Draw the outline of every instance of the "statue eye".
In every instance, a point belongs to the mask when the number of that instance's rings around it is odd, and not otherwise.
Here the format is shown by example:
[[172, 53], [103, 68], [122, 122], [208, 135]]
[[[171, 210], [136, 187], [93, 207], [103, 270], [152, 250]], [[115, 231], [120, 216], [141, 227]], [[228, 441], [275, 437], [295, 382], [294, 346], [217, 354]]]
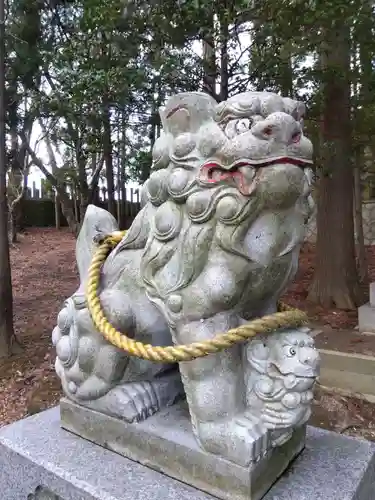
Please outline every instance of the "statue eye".
[[243, 119], [233, 119], [229, 120], [227, 124], [225, 125], [224, 132], [226, 136], [230, 139], [234, 138], [234, 137], [242, 134], [250, 130], [252, 125], [252, 120], [245, 118]]
[[290, 349], [289, 347], [289, 356], [292, 357], [296, 355], [296, 351], [295, 348], [291, 347]]
[[300, 141], [301, 137], [301, 133], [302, 132], [298, 131], [294, 133], [291, 138], [291, 143], [298, 143]]
[[250, 120], [248, 119], [238, 119], [235, 126], [235, 130], [237, 134], [241, 134], [247, 131], [251, 128], [252, 125]]
[[272, 134], [273, 130], [272, 126], [266, 126], [263, 130], [263, 132], [264, 136], [268, 137]]

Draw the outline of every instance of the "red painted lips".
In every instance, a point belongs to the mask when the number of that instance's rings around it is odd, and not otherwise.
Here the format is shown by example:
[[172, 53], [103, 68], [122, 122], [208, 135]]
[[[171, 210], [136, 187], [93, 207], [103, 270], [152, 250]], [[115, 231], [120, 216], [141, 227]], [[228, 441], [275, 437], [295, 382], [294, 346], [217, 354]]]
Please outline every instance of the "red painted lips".
[[240, 192], [244, 195], [250, 195], [254, 188], [257, 182], [258, 173], [260, 168], [280, 164], [291, 164], [303, 168], [311, 166], [311, 162], [302, 159], [286, 157], [281, 157], [277, 158], [274, 158], [267, 161], [258, 162], [244, 161], [240, 161], [227, 168], [222, 167], [219, 163], [212, 161], [204, 164], [201, 168], [198, 175], [199, 181], [205, 184], [216, 184], [231, 181], [235, 184]]

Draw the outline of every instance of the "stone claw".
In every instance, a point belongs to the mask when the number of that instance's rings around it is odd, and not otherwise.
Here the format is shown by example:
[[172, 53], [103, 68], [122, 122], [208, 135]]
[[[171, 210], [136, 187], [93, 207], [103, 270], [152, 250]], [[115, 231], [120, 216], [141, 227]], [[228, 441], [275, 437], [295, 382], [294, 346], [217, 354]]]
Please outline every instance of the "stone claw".
[[269, 429], [284, 429], [291, 426], [295, 425], [298, 419], [294, 413], [287, 412], [272, 408], [272, 407], [267, 406], [263, 409], [262, 418], [265, 427]]

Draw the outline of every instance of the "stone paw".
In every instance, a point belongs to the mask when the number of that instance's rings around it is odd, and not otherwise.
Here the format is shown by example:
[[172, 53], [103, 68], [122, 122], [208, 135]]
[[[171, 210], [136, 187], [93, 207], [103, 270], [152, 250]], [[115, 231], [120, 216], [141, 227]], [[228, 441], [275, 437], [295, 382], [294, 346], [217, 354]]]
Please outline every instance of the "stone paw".
[[121, 402], [123, 409], [123, 413], [122, 418], [130, 423], [143, 421], [157, 412], [160, 408], [158, 399], [151, 382], [144, 381], [140, 382], [129, 383], [122, 386], [117, 390], [121, 390], [122, 394]]
[[140, 422], [155, 414], [160, 408], [160, 404], [151, 382], [145, 381], [128, 383], [112, 388], [106, 395], [95, 400], [79, 403], [90, 408], [105, 414], [124, 420], [129, 423]]
[[262, 459], [266, 455], [269, 450], [269, 434], [259, 419], [255, 418], [250, 415], [245, 413], [243, 416], [238, 417], [235, 421], [237, 425], [244, 428], [248, 434], [250, 438], [250, 442], [248, 444], [250, 452], [250, 456], [251, 462], [255, 463]]
[[228, 421], [218, 423], [214, 422], [204, 423], [199, 423], [197, 427], [197, 437], [201, 445], [206, 451], [219, 455], [228, 460], [244, 467], [249, 467], [260, 460], [266, 455], [270, 448], [268, 431], [262, 426], [260, 422], [250, 419], [248, 415], [244, 414]]
[[282, 432], [271, 432], [271, 446], [273, 447], [277, 447], [281, 446], [287, 442], [288, 441], [289, 441], [293, 434], [293, 429], [288, 431]]
[[296, 411], [286, 411], [281, 408], [270, 405], [265, 405], [262, 412], [262, 420], [265, 427], [271, 430], [289, 430], [290, 427], [293, 427], [303, 423], [305, 414], [309, 413], [307, 408], [302, 407]]
[[[111, 388], [109, 384], [104, 380], [93, 375], [87, 379], [80, 385], [76, 391], [72, 391], [68, 382], [62, 376], [62, 382], [66, 396], [79, 404], [88, 408], [125, 421], [129, 423], [140, 422], [150, 417], [164, 407], [173, 405], [177, 401], [185, 397], [185, 395], [179, 372], [175, 371], [160, 376], [149, 381], [138, 381], [125, 383]], [[57, 373], [61, 371], [57, 365]]]

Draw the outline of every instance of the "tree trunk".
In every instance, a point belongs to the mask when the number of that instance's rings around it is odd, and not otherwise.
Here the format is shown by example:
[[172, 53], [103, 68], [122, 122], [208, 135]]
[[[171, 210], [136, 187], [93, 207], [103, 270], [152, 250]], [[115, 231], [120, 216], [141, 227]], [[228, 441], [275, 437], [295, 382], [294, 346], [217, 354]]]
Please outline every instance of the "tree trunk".
[[27, 138], [21, 134], [21, 139], [33, 162], [41, 171], [55, 189], [61, 206], [62, 212], [68, 223], [69, 227], [74, 234], [77, 235], [79, 230], [79, 222], [76, 217], [73, 202], [69, 197], [66, 191], [66, 188], [59, 183], [57, 177], [58, 168], [56, 159], [49, 136], [42, 120], [40, 120], [39, 123], [45, 135], [47, 151], [52, 169], [52, 174], [48, 171], [41, 160], [37, 157], [35, 153], [31, 148]]
[[339, 20], [335, 20], [331, 29], [325, 31], [326, 45], [322, 51], [323, 105], [323, 157], [319, 175], [317, 209], [317, 237], [315, 271], [313, 280], [309, 293], [309, 299], [326, 307], [334, 306], [344, 309], [353, 309], [360, 303], [360, 293], [355, 256], [353, 207], [353, 167], [351, 156], [350, 73], [350, 32], [344, 16]]
[[[159, 96], [155, 97], [158, 87], [154, 78], [152, 90], [153, 99], [151, 107], [151, 113], [149, 123], [149, 132], [150, 154], [151, 158], [153, 148], [157, 137], [157, 128], [159, 121], [159, 116], [158, 109], [161, 104], [159, 101], [160, 97]], [[151, 173], [151, 161], [146, 163], [142, 161], [142, 168], [140, 174], [140, 182], [143, 183], [148, 179]]]
[[25, 166], [22, 168], [19, 162], [21, 156], [17, 148], [14, 150], [19, 160], [12, 160], [15, 162], [11, 167], [8, 178], [8, 190], [7, 188], [8, 196], [8, 229], [9, 241], [13, 244], [17, 243], [17, 236], [19, 227], [20, 213], [20, 203], [23, 198], [27, 188], [27, 183], [29, 166]]
[[292, 63], [292, 56], [290, 48], [287, 43], [284, 43], [281, 49], [280, 75], [281, 79], [280, 85], [281, 89], [281, 92], [284, 97], [288, 97], [293, 98], [293, 85], [294, 77]]
[[356, 151], [354, 170], [354, 206], [356, 237], [357, 258], [358, 270], [361, 284], [368, 285], [369, 279], [367, 262], [366, 249], [364, 239], [363, 223], [362, 204], [361, 174], [361, 167], [363, 163], [363, 151], [362, 147], [358, 147]]
[[104, 99], [103, 120], [104, 131], [103, 134], [103, 151], [106, 170], [107, 193], [108, 199], [108, 211], [116, 218], [115, 194], [114, 177], [113, 165], [112, 144], [111, 134], [110, 113], [108, 102], [106, 98]]
[[86, 168], [86, 160], [81, 157], [78, 160], [78, 169], [79, 191], [75, 197], [78, 206], [77, 196], [79, 199], [79, 206], [76, 211], [79, 212], [77, 219], [82, 223], [87, 209], [89, 198], [89, 189], [87, 181]]
[[10, 243], [17, 243], [17, 206], [22, 196], [24, 186], [23, 185], [23, 169], [24, 165], [20, 163], [21, 157], [18, 144], [18, 137], [17, 130], [18, 116], [14, 117], [12, 119], [12, 124], [10, 132], [10, 143], [11, 147], [10, 154], [10, 161], [8, 167], [8, 187], [7, 191], [8, 213], [8, 225], [9, 223], [8, 232]]
[[40, 118], [39, 123], [39, 124], [43, 132], [46, 145], [47, 152], [50, 164], [52, 168], [52, 174], [55, 176], [58, 170], [58, 167], [55, 155], [49, 135], [49, 134], [42, 120]]
[[80, 221], [82, 225], [84, 219], [88, 205], [93, 202], [94, 196], [94, 192], [98, 182], [94, 180], [94, 177], [97, 166], [97, 154], [98, 153], [94, 152], [91, 157], [91, 165], [92, 179], [90, 187], [88, 186], [86, 172], [85, 173], [85, 177], [86, 181], [85, 186], [85, 192], [83, 193], [80, 187]]
[[92, 178], [89, 186], [88, 193], [88, 198], [87, 205], [92, 204], [99, 204], [99, 191], [98, 184], [101, 172], [103, 168], [104, 164], [104, 155], [102, 155], [98, 163], [97, 161], [97, 157], [95, 153], [92, 160], [92, 169], [93, 167]]
[[203, 91], [207, 93], [216, 98], [216, 75], [217, 71], [216, 62], [215, 48], [214, 25], [214, 18], [212, 13], [212, 21], [209, 28], [204, 36], [202, 41], [203, 57]]
[[16, 244], [18, 240], [17, 235], [17, 226], [16, 215], [13, 209], [8, 214], [8, 234], [9, 240], [12, 244]]
[[228, 64], [229, 60], [228, 49], [229, 32], [227, 15], [227, 5], [225, 4], [224, 8], [220, 17], [220, 101], [224, 101], [228, 99], [229, 95], [229, 72]]
[[357, 258], [359, 277], [368, 294], [368, 284], [369, 280], [367, 259], [364, 238], [362, 208], [362, 200], [361, 177], [365, 163], [365, 150], [368, 144], [372, 142], [372, 133], [369, 131], [367, 118], [368, 108], [372, 106], [373, 98], [371, 89], [373, 80], [373, 47], [372, 32], [373, 28], [372, 9], [373, 11], [372, 2], [365, 0], [362, 4], [359, 14], [361, 21], [355, 28], [353, 35], [356, 43], [352, 52], [352, 62], [357, 71], [358, 78], [355, 85], [354, 90], [357, 99], [357, 103], [354, 113], [353, 121], [356, 126], [354, 136], [356, 141], [354, 173], [354, 185], [355, 217]]
[[89, 201], [89, 188], [87, 178], [86, 168], [87, 156], [84, 151], [82, 142], [83, 132], [79, 126], [75, 132], [75, 160], [78, 170], [78, 186], [75, 186], [73, 198], [76, 212], [76, 217], [80, 224], [82, 224]]
[[120, 205], [119, 224], [120, 228], [124, 228], [126, 225], [126, 180], [127, 182], [126, 173], [126, 115], [124, 111], [122, 111], [121, 122], [121, 146], [119, 158], [120, 162], [120, 175], [119, 179], [120, 189], [120, 197], [121, 201]]
[[121, 220], [121, 211], [122, 213], [121, 206], [122, 202], [121, 195], [121, 134], [122, 116], [122, 112], [120, 111], [116, 114], [117, 130], [117, 138], [116, 142], [117, 146], [116, 172], [117, 176], [116, 188], [117, 198], [117, 222], [120, 228]]
[[0, 357], [8, 357], [12, 351], [12, 343], [14, 339], [13, 310], [13, 303], [11, 273], [9, 250], [8, 229], [8, 212], [7, 197], [6, 174], [6, 161], [5, 98], [5, 55], [4, 0], [0, 0]]
[[55, 192], [55, 198], [54, 202], [55, 210], [55, 226], [57, 230], [60, 230], [61, 228], [60, 206], [60, 198], [57, 192]]

